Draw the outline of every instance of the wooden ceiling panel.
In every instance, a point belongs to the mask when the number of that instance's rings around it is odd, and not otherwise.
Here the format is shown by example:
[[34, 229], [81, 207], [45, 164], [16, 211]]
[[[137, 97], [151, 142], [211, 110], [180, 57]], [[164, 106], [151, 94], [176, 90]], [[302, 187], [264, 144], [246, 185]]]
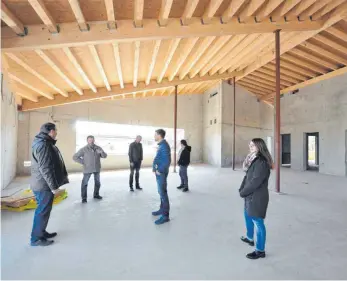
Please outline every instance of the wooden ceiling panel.
[[42, 22], [40, 18], [34, 10], [27, 0], [1, 0], [1, 2], [5, 4], [10, 11], [25, 25], [41, 24]]
[[44, 0], [44, 3], [47, 9], [50, 13], [56, 22], [56, 23], [75, 22], [75, 17], [73, 13], [70, 5], [68, 1], [60, 1]]

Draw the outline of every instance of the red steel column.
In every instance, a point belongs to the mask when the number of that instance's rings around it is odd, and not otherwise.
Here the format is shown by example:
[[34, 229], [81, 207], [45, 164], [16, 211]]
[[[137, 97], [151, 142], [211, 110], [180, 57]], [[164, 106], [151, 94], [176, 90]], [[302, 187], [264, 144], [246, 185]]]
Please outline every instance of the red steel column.
[[174, 173], [176, 173], [176, 164], [177, 160], [176, 158], [177, 142], [177, 101], [178, 87], [176, 84], [175, 88], [174, 105]]
[[233, 77], [233, 144], [232, 151], [233, 149], [232, 155], [233, 159], [232, 160], [232, 169], [235, 170], [235, 150], [236, 132], [236, 122], [235, 124], [236, 118], [236, 84], [235, 77]]
[[276, 188], [276, 192], [280, 193], [280, 166], [281, 168], [280, 161], [280, 140], [281, 136], [280, 131], [280, 121], [281, 123], [280, 114], [280, 30], [276, 30], [275, 32], [276, 56], [276, 83], [275, 106], [275, 162], [276, 178], [276, 182], [275, 186]]

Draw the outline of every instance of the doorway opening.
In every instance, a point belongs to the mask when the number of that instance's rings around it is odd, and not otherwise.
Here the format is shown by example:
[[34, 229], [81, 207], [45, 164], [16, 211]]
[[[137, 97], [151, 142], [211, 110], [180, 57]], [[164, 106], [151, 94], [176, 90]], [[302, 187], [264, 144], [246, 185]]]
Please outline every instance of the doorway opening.
[[319, 171], [319, 134], [318, 132], [316, 133], [307, 133], [306, 136], [306, 153], [307, 157], [306, 158], [306, 166], [307, 170]]
[[282, 167], [286, 167], [290, 168], [291, 166], [291, 135], [289, 134], [283, 134], [281, 135], [281, 139], [282, 161]]

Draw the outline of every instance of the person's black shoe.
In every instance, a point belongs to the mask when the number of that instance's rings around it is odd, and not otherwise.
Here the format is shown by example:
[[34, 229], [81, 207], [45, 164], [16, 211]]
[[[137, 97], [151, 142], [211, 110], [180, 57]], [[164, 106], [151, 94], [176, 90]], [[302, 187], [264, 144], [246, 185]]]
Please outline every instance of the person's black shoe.
[[265, 258], [266, 255], [265, 252], [258, 251], [254, 251], [254, 252], [248, 254], [245, 256], [249, 259], [252, 259]]
[[181, 185], [177, 187], [177, 189], [181, 189], [185, 187], [182, 185]]
[[102, 196], [98, 195], [93, 197], [95, 198], [94, 199], [102, 200], [104, 198]]
[[186, 187], [181, 191], [186, 192], [190, 191], [189, 190], [189, 189], [190, 188]]
[[240, 239], [244, 242], [250, 245], [250, 246], [254, 246], [254, 244], [255, 246], [254, 241], [250, 240], [246, 237], [242, 236]]
[[87, 203], [87, 199], [82, 199], [82, 203]]
[[137, 190], [141, 190], [143, 189], [139, 186], [137, 186], [136, 188]]
[[48, 239], [53, 238], [57, 236], [57, 233], [55, 232], [51, 233], [45, 232], [44, 234], [44, 238]]
[[30, 245], [34, 247], [37, 246], [48, 246], [53, 244], [55, 242], [52, 240], [48, 240], [44, 238], [42, 239], [40, 239], [36, 241], [30, 243]]
[[134, 192], [134, 191], [133, 187], [130, 187], [130, 192]]

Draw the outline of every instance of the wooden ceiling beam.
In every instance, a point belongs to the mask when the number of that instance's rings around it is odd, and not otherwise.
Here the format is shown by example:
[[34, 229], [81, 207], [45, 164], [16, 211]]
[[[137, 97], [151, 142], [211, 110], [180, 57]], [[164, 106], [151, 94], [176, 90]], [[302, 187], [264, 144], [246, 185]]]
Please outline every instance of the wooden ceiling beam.
[[53, 94], [49, 93], [47, 93], [33, 86], [32, 87], [32, 83], [25, 82], [24, 80], [11, 73], [9, 73], [9, 78], [18, 83], [19, 83], [28, 88], [34, 92], [35, 92], [49, 99], [53, 100], [54, 98]]
[[284, 0], [269, 0], [267, 4], [262, 7], [260, 11], [257, 12], [256, 16], [256, 20], [258, 21], [262, 21], [270, 16], [270, 15], [275, 9], [281, 5]]
[[238, 81], [247, 85], [250, 85], [252, 87], [259, 88], [261, 90], [266, 91], [273, 92], [275, 91], [275, 87], [270, 87], [266, 85], [261, 85], [258, 83], [250, 80], [244, 79], [240, 80], [242, 81]]
[[143, 82], [138, 83], [137, 87], [134, 87], [132, 83], [125, 84], [125, 86], [122, 90], [119, 85], [111, 87], [111, 91], [108, 91], [104, 88], [98, 88], [97, 94], [90, 90], [85, 90], [83, 95], [81, 96], [74, 92], [71, 93], [68, 98], [60, 96], [56, 96], [54, 100], [49, 100], [45, 98], [39, 98], [39, 103], [33, 103], [24, 99], [22, 110], [25, 111], [41, 108], [86, 101], [90, 101], [102, 98], [116, 96], [121, 96], [127, 94], [145, 91], [146, 90], [150, 90], [166, 88], [170, 87], [174, 88], [174, 86], [187, 84], [194, 83], [198, 83], [216, 80], [228, 79], [241, 74], [241, 73], [236, 72], [231, 74], [227, 73], [222, 75], [208, 76], [200, 77], [198, 76], [192, 79], [187, 78], [182, 80], [176, 78], [171, 82], [166, 79], [159, 84], [155, 81], [152, 80], [148, 86]]
[[[302, 81], [303, 80], [298, 80], [296, 79], [281, 73], [281, 79], [290, 83], [298, 83]], [[270, 76], [276, 77], [276, 73], [274, 71], [270, 70], [267, 69], [263, 67], [263, 68], [258, 69], [257, 71], [258, 71], [262, 73], [266, 74]]]
[[166, 26], [168, 22], [169, 15], [172, 7], [173, 1], [174, 0], [162, 0], [161, 9], [159, 15], [159, 19], [158, 19], [160, 26]]
[[303, 12], [315, 3], [318, 0], [301, 0], [290, 12], [286, 14], [285, 18], [290, 21], [293, 20], [297, 19], [302, 12]]
[[116, 65], [118, 76], [121, 88], [124, 88], [124, 83], [122, 71], [121, 62], [120, 54], [119, 49], [119, 44], [116, 42], [115, 42], [111, 45], [113, 45], [113, 49]]
[[59, 31], [55, 22], [50, 13], [47, 9], [43, 1], [44, 0], [29, 0], [29, 2], [32, 7], [47, 27], [50, 33], [59, 33]]
[[247, 0], [232, 0], [225, 12], [223, 14], [221, 18], [221, 20], [224, 24], [225, 23], [229, 22], [232, 18], [238, 12], [241, 7], [245, 2]]
[[333, 0], [319, 0], [310, 7], [300, 14], [299, 17], [300, 20], [307, 20], [314, 14], [330, 2]]
[[337, 69], [338, 67], [337, 65], [329, 62], [323, 59], [322, 59], [316, 55], [314, 55], [310, 52], [307, 52], [297, 47], [288, 52], [294, 54], [303, 58], [319, 64], [324, 66], [328, 68], [329, 69]]
[[15, 94], [20, 96], [25, 99], [35, 104], [38, 103], [39, 100], [38, 97], [31, 93], [23, 90], [23, 89], [20, 88], [15, 86], [14, 89]]
[[185, 49], [180, 52], [180, 55], [174, 69], [170, 75], [169, 77], [169, 81], [172, 81], [177, 74], [184, 63], [186, 59], [193, 49], [199, 38], [192, 38], [187, 40], [189, 40], [189, 42], [185, 45]]
[[24, 27], [22, 23], [7, 7], [3, 2], [2, 0], [1, 3], [1, 20], [5, 22], [17, 35], [21, 36], [25, 36], [27, 32], [26, 32]]
[[139, 62], [140, 60], [140, 41], [135, 41], [135, 45], [134, 62], [134, 68], [133, 83], [134, 87], [137, 87], [138, 81]]
[[70, 78], [67, 77], [67, 76], [56, 64], [44, 51], [37, 49], [39, 50], [35, 50], [36, 54], [40, 56], [58, 75], [71, 87], [80, 95], [83, 95], [83, 93], [82, 89], [78, 87], [75, 83], [72, 82]]
[[309, 77], [313, 77], [317, 76], [317, 73], [313, 71], [309, 70], [305, 68], [303, 68], [292, 62], [285, 60], [281, 58], [281, 66], [288, 68], [286, 69], [291, 69], [292, 71], [303, 75]]
[[211, 20], [220, 6], [224, 0], [215, 0], [210, 2], [208, 6], [205, 11], [205, 12], [202, 17], [202, 20], [203, 24], [208, 24]]
[[277, 21], [281, 19], [292, 9], [302, 0], [297, 0], [287, 1], [287, 0], [272, 14], [271, 18], [273, 21]]
[[338, 26], [333, 26], [331, 27], [327, 29], [326, 28], [326, 33], [327, 32], [340, 39], [346, 42], [347, 42], [347, 30], [344, 30]]
[[181, 40], [181, 38], [175, 38], [177, 39], [172, 39], [170, 45], [166, 58], [164, 64], [164, 66], [160, 74], [157, 79], [157, 83], [161, 83], [169, 66], [177, 48]]
[[105, 5], [107, 14], [108, 28], [111, 29], [116, 29], [117, 25], [116, 26], [115, 16], [114, 5], [113, 0], [104, 0]]
[[248, 18], [249, 18], [254, 15], [257, 10], [264, 4], [265, 0], [251, 0], [253, 1], [249, 1], [249, 2], [245, 8], [243, 9], [238, 17], [241, 20], [239, 21], [243, 21]]
[[217, 37], [213, 36], [209, 36], [202, 39], [199, 45], [194, 52], [194, 55], [190, 56], [183, 66], [181, 72], [179, 76], [180, 81], [181, 80], [186, 77], [186, 76], [191, 70], [205, 52], [210, 46], [215, 39]]
[[[302, 75], [292, 71], [291, 69], [287, 69], [287, 68], [281, 66], [280, 69], [280, 73], [288, 76], [298, 80], [299, 81], [303, 81], [307, 79], [307, 76]], [[272, 70], [274, 72], [276, 71], [276, 67], [275, 62], [272, 62], [262, 67], [264, 68]]]
[[344, 54], [347, 54], [347, 47], [344, 46], [325, 36], [320, 34], [319, 34], [315, 36], [314, 39], [320, 41], [322, 43], [327, 45], [328, 46], [332, 47], [332, 48], [341, 52]]
[[148, 85], [149, 84], [152, 77], [152, 74], [155, 66], [158, 53], [160, 48], [161, 42], [161, 40], [156, 40], [152, 55], [150, 66], [148, 72], [146, 80], [146, 85]]
[[[276, 83], [273, 80], [269, 81], [265, 79], [260, 78], [254, 75], [255, 74], [251, 74], [243, 78], [249, 78], [260, 83], [275, 87]], [[283, 87], [287, 87], [286, 85], [281, 84], [281, 88], [282, 86], [283, 85]]]
[[226, 24], [222, 24], [219, 19], [215, 18], [208, 24], [202, 24], [198, 18], [193, 18], [188, 26], [182, 26], [179, 19], [169, 18], [167, 28], [162, 28], [157, 24], [157, 20], [149, 19], [143, 20], [144, 24], [142, 28], [134, 28], [133, 21], [126, 20], [122, 21], [117, 21], [118, 26], [116, 30], [110, 30], [105, 28], [104, 24], [98, 23], [90, 23], [90, 31], [82, 33], [74, 23], [59, 24], [60, 30], [59, 36], [55, 36], [50, 34], [44, 35], [41, 31], [46, 28], [44, 25], [36, 25], [30, 26], [30, 35], [20, 38], [7, 31], [6, 27], [2, 28], [2, 50], [10, 49], [13, 50], [60, 48], [65, 47], [105, 44], [116, 42], [130, 42], [137, 41], [195, 37], [218, 36], [229, 36], [239, 34], [248, 34], [271, 33], [278, 29], [283, 31], [298, 30], [313, 30], [320, 29], [323, 25], [323, 21], [302, 21], [280, 22], [274, 23], [270, 22], [254, 23], [256, 22], [246, 23], [230, 22]]
[[98, 70], [104, 82], [105, 86], [109, 92], [111, 89], [111, 88], [107, 77], [102, 64], [95, 46], [93, 45], [89, 45], [88, 47], [92, 56], [94, 60]]
[[181, 18], [181, 21], [182, 25], [188, 25], [190, 22], [194, 12], [199, 2], [199, 0], [188, 0]]
[[[252, 73], [253, 75], [271, 82], [275, 82], [276, 81], [276, 77], [274, 76], [269, 75], [262, 73], [258, 72], [258, 69], [256, 72]], [[282, 79], [281, 78], [280, 83], [283, 85], [287, 86], [291, 86], [292, 84], [291, 82], [285, 81]]]
[[301, 66], [309, 69], [315, 72], [322, 74], [324, 74], [328, 72], [325, 68], [318, 65], [316, 65], [306, 61], [299, 58], [297, 58], [290, 54], [286, 53], [281, 56], [281, 59], [285, 59], [285, 60], [293, 63], [299, 66]]
[[[316, 13], [311, 16], [312, 20], [317, 20], [319, 19], [330, 12], [336, 8], [340, 9], [341, 8], [337, 6], [339, 6], [345, 3], [347, 1], [343, 0], [333, 0], [333, 1], [320, 10], [316, 12]], [[341, 7], [342, 10], [344, 8], [342, 7]]]
[[[79, 0], [68, 0], [72, 10], [74, 14], [78, 24], [80, 32], [81, 31], [89, 31], [89, 25], [87, 24], [84, 16], [80, 6]], [[60, 26], [62, 26], [61, 24]]]
[[144, 4], [144, 0], [135, 0], [134, 3], [134, 26], [138, 28], [139, 28], [143, 27], [143, 20]]
[[66, 55], [70, 61], [74, 66], [77, 70], [83, 79], [88, 85], [92, 91], [96, 93], [96, 91], [97, 91], [95, 86], [91, 81], [75, 57], [72, 52], [68, 47], [64, 47], [63, 50]]

